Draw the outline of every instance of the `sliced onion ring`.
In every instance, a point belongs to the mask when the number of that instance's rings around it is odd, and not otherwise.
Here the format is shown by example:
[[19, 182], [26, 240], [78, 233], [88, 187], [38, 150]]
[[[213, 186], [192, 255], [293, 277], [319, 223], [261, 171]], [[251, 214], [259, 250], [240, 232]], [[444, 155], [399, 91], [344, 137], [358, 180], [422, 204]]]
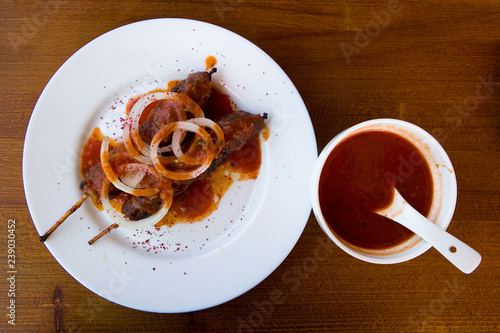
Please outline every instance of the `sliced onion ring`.
[[146, 175], [146, 171], [142, 171], [132, 170], [120, 176], [121, 181], [126, 185], [132, 188], [136, 188], [137, 186], [144, 177]]
[[106, 135], [104, 137], [101, 144], [100, 155], [100, 159], [101, 165], [105, 173], [107, 178], [112, 182], [116, 180], [118, 178], [115, 174], [110, 164], [109, 155], [109, 139]]
[[[123, 133], [123, 138], [125, 146], [128, 152], [138, 161], [145, 164], [151, 165], [152, 163], [149, 157], [149, 151], [147, 147], [145, 147], [140, 151], [136, 149], [135, 144], [130, 135], [130, 129], [133, 124], [129, 121], [132, 119], [128, 119], [124, 126]], [[143, 142], [142, 140], [141, 138], [141, 142]]]
[[[139, 163], [131, 163], [123, 165], [118, 168], [118, 175], [120, 176], [125, 173], [133, 171], [138, 171], [144, 173], [149, 173], [153, 175], [158, 179], [161, 177], [155, 168], [151, 166]], [[116, 187], [124, 192], [131, 194], [138, 197], [141, 196], [148, 196], [157, 194], [160, 190], [155, 187], [143, 189], [144, 188], [131, 187], [127, 185], [122, 181], [121, 182], [119, 177], [117, 182], [124, 186], [124, 190], [116, 186], [115, 182], [112, 182]]]
[[191, 165], [196, 165], [203, 164], [204, 160], [203, 160], [198, 157], [194, 157], [187, 155], [182, 151], [181, 142], [187, 133], [188, 131], [196, 134], [193, 144], [198, 144], [198, 142], [202, 142], [201, 145], [205, 145], [205, 149], [213, 149], [212, 146], [213, 146], [212, 141], [208, 133], [201, 127], [193, 123], [185, 121], [186, 122], [177, 122], [177, 126], [173, 133], [172, 140], [172, 150], [175, 156], [182, 162]]
[[100, 158], [102, 167], [107, 178], [116, 188], [122, 191], [135, 196], [144, 196], [155, 195], [160, 191], [156, 188], [140, 189], [131, 187], [122, 182], [119, 177], [121, 174], [132, 170], [153, 173], [151, 174], [157, 175], [156, 169], [150, 166], [144, 164], [134, 163], [125, 165], [120, 168], [120, 173], [117, 175], [110, 164], [109, 155], [109, 138], [105, 136], [102, 141], [101, 148]]
[[125, 228], [137, 230], [146, 228], [154, 226], [157, 223], [166, 215], [172, 203], [173, 193], [172, 189], [166, 190], [161, 193], [163, 203], [159, 210], [154, 214], [146, 218], [140, 220], [134, 221], [128, 219], [121, 214], [122, 213], [117, 212], [111, 204], [109, 197], [109, 187], [111, 183], [108, 179], [105, 179], [102, 184], [100, 196], [101, 202], [105, 211], [112, 220], [116, 223]]
[[[191, 131], [195, 131], [208, 145], [212, 146], [213, 144], [210, 135], [202, 128], [192, 123], [183, 121], [179, 122], [176, 122], [165, 125], [156, 133], [151, 142], [151, 158], [156, 169], [162, 173], [166, 178], [177, 180], [183, 180], [195, 178], [204, 172], [211, 164], [211, 163], [216, 156], [214, 153], [214, 149], [207, 149], [204, 161], [201, 161], [196, 169], [187, 171], [179, 171], [169, 170], [163, 166], [163, 165], [160, 161], [160, 157], [158, 154], [158, 147], [162, 140], [168, 137], [177, 130]], [[172, 147], [175, 153], [176, 148], [172, 142]]]
[[139, 134], [139, 121], [144, 110], [152, 103], [161, 100], [175, 100], [180, 101], [186, 105], [184, 109], [191, 113], [196, 117], [204, 117], [201, 107], [186, 95], [172, 92], [153, 92], [145, 95], [138, 100], [131, 109], [124, 128], [123, 135], [126, 147], [130, 154], [142, 163], [151, 164], [151, 160], [149, 159], [150, 151], [150, 147], [142, 139]]
[[[185, 125], [186, 129], [191, 132], [198, 133], [199, 128], [206, 127], [210, 128], [216, 134], [217, 140], [213, 145], [209, 145], [214, 148], [214, 155], [217, 156], [221, 150], [224, 145], [224, 134], [222, 130], [218, 124], [211, 120], [207, 118], [195, 118], [185, 121], [198, 126], [196, 129], [196, 127]], [[197, 159], [185, 154], [182, 150], [180, 144], [186, 134], [177, 129], [174, 132], [172, 139], [172, 149], [177, 158], [184, 163], [192, 165], [201, 164], [202, 162]], [[192, 142], [194, 143], [198, 140], [196, 139]]]

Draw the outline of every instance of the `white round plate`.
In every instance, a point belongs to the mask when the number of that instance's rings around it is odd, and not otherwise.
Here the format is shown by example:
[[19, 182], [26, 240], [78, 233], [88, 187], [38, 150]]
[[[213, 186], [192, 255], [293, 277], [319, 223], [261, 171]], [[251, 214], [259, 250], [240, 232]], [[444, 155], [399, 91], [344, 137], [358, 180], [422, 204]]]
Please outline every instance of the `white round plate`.
[[317, 155], [315, 136], [307, 110], [297, 90], [282, 69], [266, 54], [252, 43], [225, 29], [202, 22], [180, 19], [156, 19], [123, 26], [97, 38], [82, 48], [66, 61], [47, 84], [34, 109], [26, 134], [23, 161], [23, 175], [26, 198], [33, 221], [39, 234], [44, 234], [56, 220], [84, 194], [79, 189], [79, 155], [84, 142], [94, 127], [99, 127], [105, 135], [115, 137], [121, 135], [126, 101], [132, 96], [158, 88], [165, 88], [168, 81], [185, 78], [189, 73], [204, 70], [206, 56], [216, 56], [218, 70], [212, 81], [231, 96], [241, 109], [254, 113], [269, 113], [267, 124], [271, 133], [269, 139], [262, 144], [262, 164], [257, 180], [235, 183], [221, 201], [218, 210], [207, 219], [198, 223], [135, 231], [118, 228], [89, 247], [87, 241], [112, 223], [104, 212], [97, 211], [89, 200], [57, 229], [45, 243], [50, 252], [68, 273], [90, 290], [111, 301], [131, 308], [154, 312], [169, 313], [193, 311], [215, 306], [245, 293], [271, 274], [287, 256], [301, 235], [311, 211], [309, 192], [310, 177]]

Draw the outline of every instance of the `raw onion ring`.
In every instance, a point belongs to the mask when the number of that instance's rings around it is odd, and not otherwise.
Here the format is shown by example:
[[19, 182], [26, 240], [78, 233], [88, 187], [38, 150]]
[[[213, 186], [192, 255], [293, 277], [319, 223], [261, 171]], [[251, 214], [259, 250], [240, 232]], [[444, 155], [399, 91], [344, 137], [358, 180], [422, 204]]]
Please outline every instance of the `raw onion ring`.
[[[156, 169], [162, 173], [166, 178], [177, 180], [183, 180], [195, 178], [204, 172], [211, 164], [211, 163], [216, 156], [214, 152], [212, 139], [208, 133], [202, 128], [192, 123], [185, 121], [176, 122], [165, 125], [156, 133], [151, 142], [151, 158]], [[195, 165], [200, 165], [195, 169], [181, 172], [169, 170], [163, 166], [163, 165], [160, 161], [160, 157], [158, 154], [159, 145], [161, 141], [168, 137], [177, 130], [183, 130], [194, 131], [205, 143], [206, 141], [207, 148], [204, 160]], [[172, 160], [176, 163], [183, 163], [179, 158], [176, 159], [172, 156], [167, 159]], [[174, 153], [177, 148], [173, 141], [172, 146]]]
[[137, 186], [144, 177], [147, 171], [143, 171], [133, 170], [129, 172], [120, 177], [122, 182], [126, 185], [132, 188], [136, 188]]
[[[196, 136], [193, 142], [193, 145], [197, 145], [206, 146], [205, 149], [211, 148], [211, 144], [212, 140], [206, 131], [196, 124], [185, 121], [186, 122], [176, 122], [177, 125], [173, 133], [172, 139], [172, 143], [171, 147], [174, 154], [180, 161], [186, 164], [192, 165], [196, 165], [203, 164], [205, 159], [200, 159], [200, 157], [194, 157], [187, 155], [182, 151], [181, 142], [187, 133], [188, 132], [192, 132], [196, 134]], [[207, 135], [203, 134], [204, 131]]]
[[[128, 163], [130, 164], [121, 165], [118, 169], [118, 175], [119, 175], [133, 171], [138, 171], [143, 173], [143, 178], [147, 172], [153, 175], [160, 181], [160, 176], [155, 168], [151, 166], [139, 163]], [[124, 192], [125, 192], [137, 197], [142, 196], [149, 196], [157, 194], [161, 190], [157, 187], [145, 188], [138, 188], [136, 187], [142, 178], [137, 181], [134, 187], [126, 185], [124, 181], [121, 181], [121, 185], [125, 186], [126, 191], [120, 188], [113, 183], [113, 185]], [[118, 182], [120, 179], [118, 177]]]
[[[210, 146], [214, 148], [214, 155], [217, 156], [221, 150], [224, 145], [224, 134], [222, 130], [218, 124], [211, 120], [207, 118], [194, 118], [186, 121], [187, 123], [191, 123], [197, 126], [197, 127], [186, 125], [186, 130], [197, 133], [199, 128], [206, 127], [210, 128], [216, 134], [217, 140], [213, 145]], [[195, 165], [203, 163], [197, 159], [185, 154], [184, 153], [180, 144], [186, 134], [181, 132], [183, 130], [175, 129], [172, 139], [172, 150], [177, 158], [181, 161], [187, 164]], [[196, 144], [197, 140], [193, 140], [193, 144]]]
[[141, 189], [135, 188], [130, 187], [120, 180], [119, 175], [126, 172], [134, 170], [144, 172], [144, 174], [147, 172], [151, 173], [158, 177], [156, 170], [152, 167], [144, 164], [134, 163], [125, 165], [120, 168], [120, 173], [118, 174], [114, 171], [110, 163], [109, 154], [109, 138], [105, 136], [102, 141], [100, 158], [102, 167], [107, 178], [115, 187], [123, 192], [136, 196], [148, 196], [157, 194], [160, 190], [156, 188]]
[[139, 124], [142, 113], [151, 103], [161, 100], [175, 100], [180, 101], [186, 105], [185, 109], [196, 117], [204, 117], [201, 107], [185, 94], [180, 94], [172, 92], [155, 92], [144, 95], [135, 103], [131, 109], [124, 128], [123, 135], [124, 140], [127, 149], [132, 156], [142, 163], [151, 164], [150, 155], [150, 147], [142, 139], [139, 134]]

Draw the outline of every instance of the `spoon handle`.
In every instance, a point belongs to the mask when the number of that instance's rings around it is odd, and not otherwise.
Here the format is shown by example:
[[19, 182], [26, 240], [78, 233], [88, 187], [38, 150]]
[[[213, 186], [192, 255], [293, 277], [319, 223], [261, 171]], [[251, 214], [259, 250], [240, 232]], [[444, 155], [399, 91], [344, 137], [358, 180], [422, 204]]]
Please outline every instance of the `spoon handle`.
[[430, 244], [459, 269], [464, 273], [469, 274], [477, 268], [482, 259], [480, 254], [472, 248], [427, 219], [405, 201], [403, 197], [395, 189], [394, 200], [391, 206], [403, 208], [392, 212], [388, 208], [387, 212], [379, 211], [378, 213], [386, 216], [399, 223], [415, 233]]

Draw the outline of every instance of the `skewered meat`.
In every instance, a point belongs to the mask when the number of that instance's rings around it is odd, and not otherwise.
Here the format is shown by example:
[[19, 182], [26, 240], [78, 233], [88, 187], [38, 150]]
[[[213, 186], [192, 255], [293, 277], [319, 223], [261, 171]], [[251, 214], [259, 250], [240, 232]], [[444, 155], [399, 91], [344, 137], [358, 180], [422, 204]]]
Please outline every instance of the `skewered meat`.
[[[215, 67], [209, 72], [200, 72], [191, 74], [170, 91], [180, 94], [171, 98], [165, 93], [152, 108], [144, 122], [141, 116], [148, 104], [144, 105], [145, 96], [140, 104], [130, 104], [132, 109], [126, 109], [134, 114], [133, 121], [124, 131], [125, 142], [114, 146], [110, 149], [109, 138], [101, 134], [99, 128], [95, 128], [85, 144], [82, 153], [81, 173], [84, 178], [79, 187], [85, 193], [82, 198], [65, 213], [40, 239], [43, 243], [74, 211], [76, 211], [90, 195], [96, 205], [101, 203], [115, 223], [111, 225], [89, 241], [89, 245], [114, 229], [122, 225], [131, 228], [143, 228], [152, 226], [163, 218], [171, 205], [174, 196], [183, 202], [185, 197], [180, 195], [187, 189], [196, 190], [198, 185], [206, 181], [207, 176], [223, 163], [235, 152], [241, 152], [246, 143], [253, 147], [259, 140], [253, 139], [263, 127], [268, 114], [261, 116], [242, 111], [234, 111], [234, 106], [227, 96], [212, 88], [211, 75], [217, 71]], [[162, 172], [158, 147], [162, 140], [167, 138], [155, 136], [159, 129], [170, 131], [172, 126], [163, 126], [171, 123], [175, 126], [184, 126], [178, 130], [192, 131], [190, 138], [186, 133], [179, 142], [179, 132], [172, 133], [171, 147], [163, 146], [162, 151], [173, 150], [175, 157], [171, 154], [162, 158], [172, 161], [176, 169], [182, 163], [192, 164], [185, 161], [187, 155], [191, 157], [192, 150], [208, 151], [208, 157], [199, 174], [186, 178], [175, 175], [161, 176], [157, 174], [158, 169]], [[143, 152], [144, 142], [151, 143], [155, 168], [148, 165], [147, 154]], [[124, 202], [120, 210], [128, 219], [110, 212], [116, 210], [109, 201], [114, 198], [116, 203]], [[209, 128], [209, 133], [191, 129], [188, 125], [200, 123], [199, 119], [208, 118], [196, 126]], [[137, 145], [142, 150], [138, 153], [129, 133], [132, 128], [136, 136], [140, 135]], [[121, 174], [129, 171], [125, 177], [136, 186], [131, 187], [118, 180]], [[209, 146], [203, 142], [210, 143], [211, 136], [215, 145]], [[182, 153], [183, 146], [187, 147], [187, 154]], [[142, 96], [131, 99], [136, 103]], [[140, 220], [131, 225], [130, 220]], [[156, 213], [153, 219], [147, 217]], [[260, 167], [260, 149], [258, 163]], [[193, 117], [194, 120], [184, 121]], [[132, 105], [138, 105], [134, 110]], [[134, 175], [131, 171], [138, 171]]]
[[[243, 111], [236, 111], [220, 118], [217, 122], [223, 131], [225, 138], [225, 143], [221, 152], [206, 171], [195, 179], [174, 182], [172, 186], [174, 193], [174, 197], [185, 191], [193, 181], [205, 178], [228, 159], [232, 153], [242, 148], [249, 140], [260, 132], [264, 125], [265, 116], [258, 115]], [[131, 220], [138, 220], [149, 216], [159, 209], [161, 204], [155, 196], [134, 197], [132, 196], [125, 201], [122, 207], [122, 213]]]
[[185, 94], [202, 107], [204, 106], [210, 97], [212, 89], [211, 75], [216, 72], [215, 67], [212, 71], [208, 72], [198, 72], [189, 74], [187, 78], [171, 89], [172, 92], [181, 93]]

